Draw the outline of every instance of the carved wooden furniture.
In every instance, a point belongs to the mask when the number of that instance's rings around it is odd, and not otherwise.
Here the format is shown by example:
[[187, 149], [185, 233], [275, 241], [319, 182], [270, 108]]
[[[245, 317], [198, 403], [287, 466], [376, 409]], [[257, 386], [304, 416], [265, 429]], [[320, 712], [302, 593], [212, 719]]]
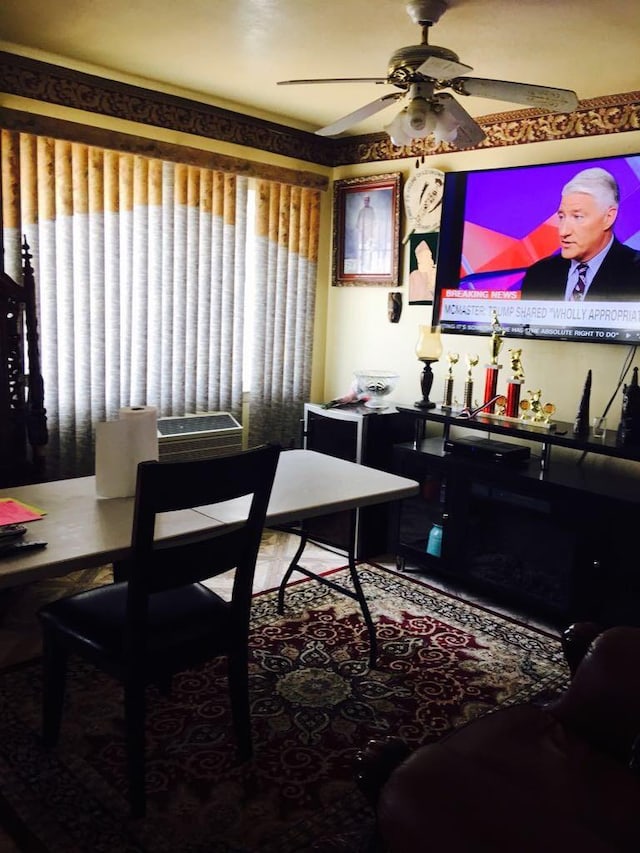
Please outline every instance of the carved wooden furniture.
[[[29, 248], [25, 241], [22, 248], [22, 284], [17, 283], [5, 271], [0, 271], [0, 485], [5, 486], [42, 480], [44, 475], [44, 448], [48, 440], [43, 381], [41, 377], [35, 296], [35, 284]], [[25, 376], [26, 355], [28, 358], [29, 374]]]

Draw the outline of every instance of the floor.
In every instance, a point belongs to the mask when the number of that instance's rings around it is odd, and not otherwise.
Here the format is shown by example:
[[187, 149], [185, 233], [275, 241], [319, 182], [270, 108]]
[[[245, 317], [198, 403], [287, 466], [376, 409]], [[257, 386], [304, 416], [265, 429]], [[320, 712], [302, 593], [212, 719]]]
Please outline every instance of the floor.
[[[77, 591], [110, 582], [112, 578], [111, 566], [103, 568], [79, 571], [63, 577], [38, 582], [24, 587], [0, 590], [0, 667], [4, 668], [32, 659], [40, 654], [40, 631], [36, 613], [38, 608], [46, 602]], [[299, 541], [296, 537], [281, 532], [265, 531], [254, 583], [254, 592], [273, 589], [277, 587], [293, 556]], [[557, 633], [557, 629], [545, 623], [529, 619], [522, 614], [514, 614], [479, 597], [468, 596], [451, 585], [445, 585], [426, 577], [409, 564], [403, 570], [408, 574], [425, 581], [452, 594], [473, 601], [503, 614], [513, 616], [536, 627]], [[345, 565], [345, 556], [309, 545], [305, 551], [304, 564], [318, 573]], [[0, 853], [19, 853], [19, 849], [0, 826]], [[223, 576], [213, 584], [220, 594], [228, 595], [231, 584], [231, 576]], [[377, 563], [396, 569], [395, 559], [386, 554], [376, 559]]]

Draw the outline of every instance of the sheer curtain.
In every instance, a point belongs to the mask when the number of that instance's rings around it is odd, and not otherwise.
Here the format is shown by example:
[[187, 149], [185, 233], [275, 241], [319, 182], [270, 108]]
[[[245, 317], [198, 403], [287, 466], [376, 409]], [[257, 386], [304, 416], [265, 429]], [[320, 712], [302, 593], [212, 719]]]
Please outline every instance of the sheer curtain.
[[318, 191], [263, 181], [258, 183], [256, 194], [256, 210], [255, 321], [251, 364], [250, 415], [250, 443], [273, 439], [287, 446], [298, 441], [304, 402], [310, 400], [311, 364], [315, 307], [320, 207], [320, 195]]
[[23, 232], [32, 250], [38, 293], [40, 342], [50, 443], [47, 453], [62, 475], [90, 473], [93, 465], [92, 435], [94, 422], [113, 417], [122, 405], [155, 405], [162, 416], [223, 409], [241, 418], [248, 181], [245, 177], [33, 135], [1, 131], [5, 268], [10, 275], [19, 275], [20, 242]]

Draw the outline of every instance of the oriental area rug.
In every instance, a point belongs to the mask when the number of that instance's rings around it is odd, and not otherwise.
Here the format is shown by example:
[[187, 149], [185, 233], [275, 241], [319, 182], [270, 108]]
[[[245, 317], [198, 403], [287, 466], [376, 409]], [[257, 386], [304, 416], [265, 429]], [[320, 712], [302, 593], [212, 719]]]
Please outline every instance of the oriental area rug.
[[[372, 564], [359, 569], [377, 629], [379, 656], [377, 668], [369, 669], [367, 633], [356, 602], [310, 579], [287, 587], [284, 615], [277, 615], [275, 591], [254, 596], [250, 660], [254, 758], [243, 765], [237, 764], [223, 660], [176, 677], [170, 697], [149, 688], [147, 731], [147, 817], [133, 821], [128, 814], [120, 686], [81, 662], [72, 662], [60, 741], [54, 751], [44, 751], [40, 738], [41, 667], [38, 660], [0, 672], [0, 808], [19, 834], [20, 850], [50, 853], [324, 853], [339, 836], [351, 838], [350, 851], [366, 850], [374, 818], [354, 779], [354, 758], [370, 737], [401, 736], [413, 747], [433, 741], [464, 722], [508, 704], [551, 697], [566, 684], [568, 676], [558, 639], [455, 599], [420, 582]], [[346, 584], [349, 573], [340, 569], [332, 577]]]

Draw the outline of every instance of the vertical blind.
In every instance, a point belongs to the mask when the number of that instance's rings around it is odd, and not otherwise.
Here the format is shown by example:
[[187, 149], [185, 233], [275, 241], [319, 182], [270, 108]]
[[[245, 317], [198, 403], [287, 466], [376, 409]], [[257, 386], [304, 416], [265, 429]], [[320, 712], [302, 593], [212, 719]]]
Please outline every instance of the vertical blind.
[[317, 191], [288, 186], [265, 181], [258, 183], [256, 205], [256, 314], [254, 352], [252, 364], [250, 437], [254, 440], [267, 435], [285, 445], [296, 441], [299, 436], [304, 401], [310, 400], [311, 372], [320, 211], [320, 197]]
[[[248, 222], [249, 179], [231, 174], [29, 134], [1, 131], [5, 270], [19, 280], [20, 240], [24, 233], [32, 251], [36, 278], [42, 367], [50, 438], [49, 457], [59, 460], [61, 475], [88, 473], [93, 465], [92, 433], [96, 422], [114, 417], [122, 405], [156, 405], [161, 416], [223, 410], [242, 417], [243, 358], [248, 351], [255, 388], [251, 393], [251, 444], [291, 437], [310, 387], [311, 332], [315, 299], [319, 193], [268, 182], [260, 183], [254, 221]], [[251, 316], [256, 329], [245, 327], [245, 281], [254, 281]], [[256, 269], [247, 269], [247, 257], [255, 259]]]

